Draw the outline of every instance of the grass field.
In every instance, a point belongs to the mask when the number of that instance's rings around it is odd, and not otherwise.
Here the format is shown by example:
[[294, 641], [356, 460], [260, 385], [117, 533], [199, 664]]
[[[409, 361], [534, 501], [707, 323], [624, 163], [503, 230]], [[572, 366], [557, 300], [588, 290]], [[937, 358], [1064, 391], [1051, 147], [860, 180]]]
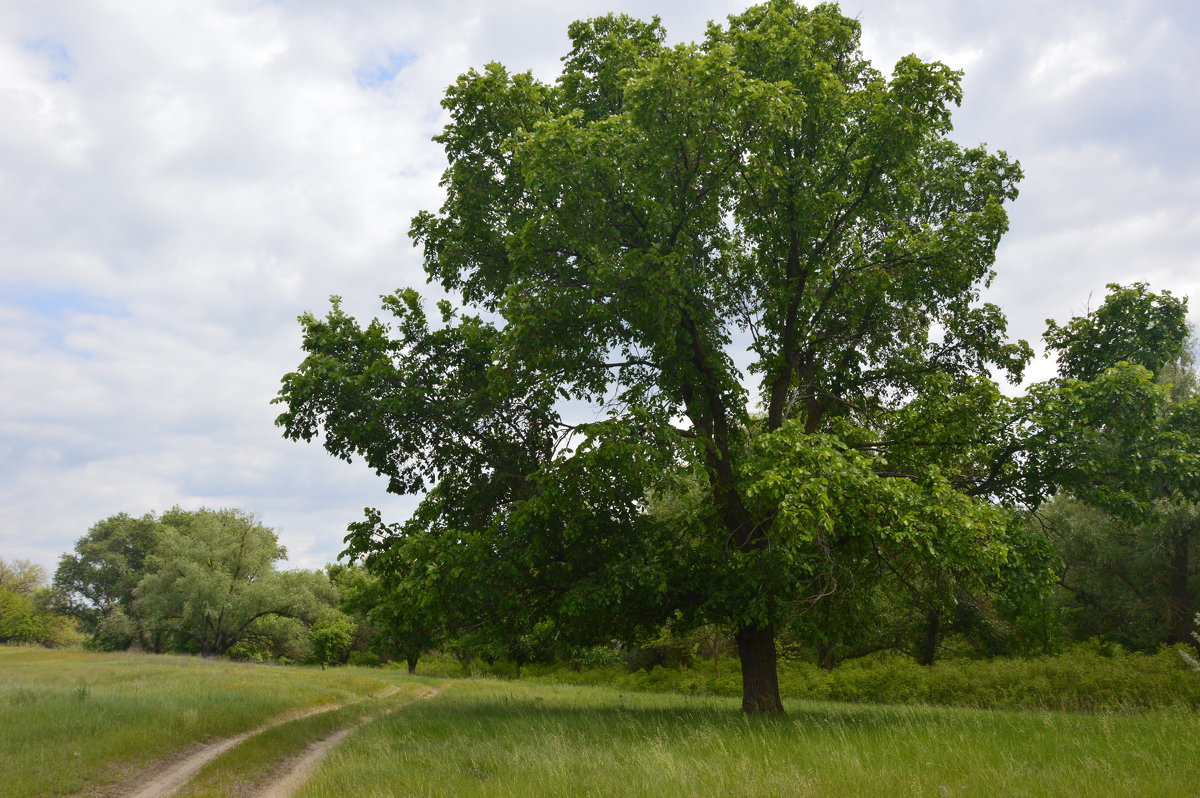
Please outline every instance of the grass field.
[[255, 727], [270, 718], [300, 707], [345, 701], [375, 693], [390, 684], [391, 671], [358, 669], [318, 670], [209, 661], [193, 657], [113, 654], [0, 647], [0, 762], [4, 762], [0, 796], [22, 798], [70, 794], [120, 779], [150, 762], [197, 741], [228, 736]]
[[300, 795], [305, 798], [408, 796], [1092, 796], [1194, 796], [1200, 792], [1200, 716], [1183, 709], [1137, 714], [1079, 714], [807, 703], [790, 703], [785, 720], [741, 717], [735, 700], [646, 693], [622, 694], [614, 690], [476, 681], [452, 684], [435, 701], [421, 702], [364, 728], [333, 753]]
[[[744, 718], [734, 699], [507, 681], [412, 678], [394, 669], [317, 669], [244, 665], [179, 657], [135, 656], [0, 648], [0, 796], [103, 795], [118, 779], [128, 784], [154, 760], [202, 740], [232, 735], [299, 707], [341, 701], [343, 708], [278, 726], [232, 748], [202, 769], [179, 795], [189, 798], [250, 794], [308, 746], [342, 727], [356, 729], [329, 754], [300, 794], [305, 798], [408, 796], [1024, 796], [1191, 796], [1200, 794], [1200, 713], [1181, 707], [1137, 713], [1065, 713], [789, 701], [786, 719]], [[436, 698], [412, 700], [432, 686], [442, 687]], [[376, 695], [387, 684], [399, 689], [386, 699]]]

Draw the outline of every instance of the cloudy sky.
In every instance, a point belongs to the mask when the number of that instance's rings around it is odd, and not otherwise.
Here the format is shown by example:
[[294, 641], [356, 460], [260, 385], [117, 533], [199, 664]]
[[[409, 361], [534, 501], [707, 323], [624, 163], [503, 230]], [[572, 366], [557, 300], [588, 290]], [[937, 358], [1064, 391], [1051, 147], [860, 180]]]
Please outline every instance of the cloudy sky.
[[[280, 533], [294, 567], [316, 567], [337, 557], [346, 525], [370, 504], [399, 521], [412, 500], [389, 496], [365, 466], [333, 460], [320, 446], [284, 441], [273, 424], [278, 378], [300, 362], [298, 313], [323, 310], [334, 292], [359, 317], [374, 315], [379, 294], [425, 282], [405, 232], [414, 213], [438, 206], [442, 152], [429, 140], [445, 122], [438, 102], [446, 85], [466, 69], [494, 60], [553, 80], [570, 20], [616, 11], [661, 16], [673, 42], [699, 38], [707, 21], [744, 9], [742, 2], [659, 0], [388, 1], [244, 0], [8, 0], [0, 5], [0, 559], [27, 558], [51, 567], [93, 523], [116, 512], [232, 506], [255, 511]], [[1103, 298], [1105, 283], [1141, 280], [1179, 294], [1200, 297], [1200, 6], [1189, 0], [911, 0], [855, 0], [841, 10], [862, 20], [866, 54], [884, 70], [909, 51], [965, 70], [965, 102], [956, 117], [956, 139], [1007, 150], [1027, 171], [989, 297], [1008, 312], [1012, 332], [1036, 343], [1046, 317], [1064, 318]], [[1049, 376], [1043, 363], [1030, 376]]]

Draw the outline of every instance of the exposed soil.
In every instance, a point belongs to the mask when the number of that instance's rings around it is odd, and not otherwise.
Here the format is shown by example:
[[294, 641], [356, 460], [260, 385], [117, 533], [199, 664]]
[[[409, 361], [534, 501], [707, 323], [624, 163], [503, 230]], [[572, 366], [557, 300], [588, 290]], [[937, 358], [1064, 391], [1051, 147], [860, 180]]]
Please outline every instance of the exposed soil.
[[140, 784], [117, 793], [124, 798], [167, 798], [175, 793], [201, 768], [210, 761], [244, 740], [284, 723], [334, 710], [344, 705], [339, 703], [316, 706], [281, 716], [257, 728], [212, 743], [204, 744], [188, 752], [171, 757], [142, 779]]
[[[309, 779], [323, 758], [337, 745], [354, 731], [374, 720], [378, 716], [368, 716], [355, 723], [311, 744], [305, 752], [284, 762], [274, 779], [258, 792], [254, 794], [255, 798], [291, 798]], [[433, 687], [419, 697], [426, 700], [440, 693], [440, 688]]]
[[[111, 786], [88, 794], [108, 798], [168, 798], [180, 789], [206, 764], [243, 741], [282, 724], [341, 708], [353, 702], [342, 702], [311, 707], [282, 715], [257, 728], [210, 743], [196, 745], [158, 761], [148, 769], [134, 775], [123, 784]], [[294, 794], [308, 779], [317, 765], [329, 751], [353, 731], [378, 717], [368, 716], [313, 743], [301, 754], [281, 761], [272, 769], [264, 786], [243, 792], [258, 798], [285, 798]], [[400, 686], [390, 686], [372, 696], [375, 700], [386, 698], [400, 691]], [[440, 688], [430, 688], [421, 698], [430, 698], [440, 692]]]

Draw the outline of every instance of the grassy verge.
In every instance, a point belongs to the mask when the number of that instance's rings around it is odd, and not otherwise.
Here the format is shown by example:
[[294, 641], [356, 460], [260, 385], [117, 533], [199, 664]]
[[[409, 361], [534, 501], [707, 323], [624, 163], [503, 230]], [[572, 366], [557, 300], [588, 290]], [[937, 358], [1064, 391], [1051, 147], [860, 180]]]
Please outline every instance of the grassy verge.
[[904, 706], [853, 706], [791, 701], [786, 719], [742, 718], [734, 700], [479, 680], [454, 684], [433, 701], [423, 701], [364, 727], [336, 749], [300, 794], [301, 798], [333, 798], [337, 796], [645, 796], [736, 795], [740, 796], [985, 795], [1026, 796], [1192, 796], [1200, 782], [1200, 722], [1194, 712], [1178, 709], [1139, 714], [1007, 712]]
[[[782, 659], [779, 669], [781, 695], [791, 699], [898, 704], [921, 704], [998, 709], [1052, 709], [1069, 711], [1143, 710], [1173, 707], [1200, 709], [1200, 680], [1175, 650], [1165, 649], [1153, 655], [1117, 651], [1106, 652], [1081, 647], [1053, 657], [982, 660], [954, 659], [923, 667], [904, 655], [884, 655], [855, 660], [828, 671], [809, 663]], [[734, 697], [741, 695], [740, 673], [736, 659], [725, 659], [718, 670], [710, 661], [697, 659], [688, 668], [662, 667], [629, 673], [619, 666], [597, 667], [574, 671], [562, 666], [525, 666], [521, 678], [539, 683], [606, 686], [625, 691], [671, 692]], [[417, 672], [428, 675], [463, 676], [463, 667], [446, 655], [423, 657]], [[475, 662], [474, 675], [511, 679], [513, 667], [502, 662], [491, 668]]]
[[138, 770], [151, 761], [202, 740], [224, 737], [255, 727], [274, 716], [301, 707], [348, 700], [374, 693], [393, 681], [394, 673], [363, 669], [321, 670], [291, 667], [253, 666], [187, 657], [111, 654], [0, 647], [0, 762], [4, 762], [0, 798], [63, 795], [103, 786]]

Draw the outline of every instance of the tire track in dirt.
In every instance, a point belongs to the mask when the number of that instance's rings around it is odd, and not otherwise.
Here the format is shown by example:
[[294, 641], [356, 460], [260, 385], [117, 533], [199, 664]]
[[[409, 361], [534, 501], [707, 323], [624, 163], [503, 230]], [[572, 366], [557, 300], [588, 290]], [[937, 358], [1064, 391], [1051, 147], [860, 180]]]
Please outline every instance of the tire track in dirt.
[[[289, 762], [285, 763], [283, 772], [271, 783], [254, 794], [254, 798], [291, 798], [311, 777], [322, 760], [340, 743], [353, 732], [373, 721], [379, 716], [373, 715], [364, 718], [311, 744], [305, 752]], [[441, 692], [441, 687], [433, 687], [418, 697], [420, 699], [431, 699]], [[402, 708], [396, 707], [381, 714], [385, 715]]]
[[[132, 787], [118, 793], [123, 798], [168, 798], [185, 785], [204, 765], [245, 740], [283, 724], [335, 710], [354, 702], [342, 702], [321, 705], [286, 714], [256, 728], [206, 745], [192, 753], [173, 761], [163, 769], [151, 775], [139, 786]], [[400, 688], [396, 686], [391, 686], [371, 697], [378, 699], [385, 698], [396, 693]]]

